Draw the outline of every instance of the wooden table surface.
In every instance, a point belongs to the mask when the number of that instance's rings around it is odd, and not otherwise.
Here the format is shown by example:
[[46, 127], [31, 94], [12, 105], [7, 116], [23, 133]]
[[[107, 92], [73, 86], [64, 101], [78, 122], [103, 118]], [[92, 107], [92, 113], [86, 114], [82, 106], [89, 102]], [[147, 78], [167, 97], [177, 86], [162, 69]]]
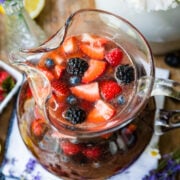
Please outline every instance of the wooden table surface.
[[[48, 37], [49, 37], [57, 31], [64, 23], [66, 18], [73, 12], [78, 9], [83, 8], [94, 7], [93, 1], [91, 0], [75, 0], [77, 1], [71, 0], [47, 0], [44, 8], [41, 13], [35, 20], [42, 28], [46, 33]], [[161, 136], [159, 145], [160, 149], [160, 151], [162, 154], [166, 153], [171, 152], [177, 148], [180, 148], [180, 129], [176, 129], [176, 130], [171, 131]], [[9, 103], [2, 113], [0, 115], [0, 142], [2, 146], [2, 150], [0, 154], [0, 160], [1, 162], [4, 151], [4, 143], [6, 139], [7, 131], [7, 129], [12, 112], [12, 111], [15, 107], [16, 97], [14, 97]], [[157, 67], [159, 67], [167, 69], [170, 71], [170, 78], [172, 79], [180, 82], [180, 69], [176, 68], [173, 68], [165, 64], [164, 60], [164, 56], [155, 56], [154, 58], [156, 66]], [[0, 14], [0, 59], [6, 62], [8, 62], [7, 54], [4, 49], [4, 44], [2, 44], [2, 41], [4, 37], [4, 28], [3, 24], [4, 20], [4, 15]], [[180, 102], [178, 102], [169, 98], [166, 98], [165, 105], [165, 109], [180, 109]]]

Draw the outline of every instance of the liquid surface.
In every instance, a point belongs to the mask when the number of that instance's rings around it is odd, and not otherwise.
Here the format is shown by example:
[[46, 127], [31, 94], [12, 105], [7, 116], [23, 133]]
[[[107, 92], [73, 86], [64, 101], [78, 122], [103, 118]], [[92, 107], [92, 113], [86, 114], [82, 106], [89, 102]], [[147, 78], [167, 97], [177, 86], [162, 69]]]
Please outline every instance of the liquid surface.
[[86, 127], [96, 128], [98, 125], [106, 124], [125, 108], [133, 94], [134, 82], [135, 74], [133, 65], [131, 60], [123, 49], [110, 40], [102, 37], [88, 34], [83, 34], [81, 35], [67, 38], [62, 45], [54, 51], [45, 54], [41, 59], [37, 65], [37, 68], [45, 73], [51, 83], [52, 89], [52, 95], [48, 103], [47, 108], [49, 118], [56, 127], [61, 125], [74, 126], [81, 128]]

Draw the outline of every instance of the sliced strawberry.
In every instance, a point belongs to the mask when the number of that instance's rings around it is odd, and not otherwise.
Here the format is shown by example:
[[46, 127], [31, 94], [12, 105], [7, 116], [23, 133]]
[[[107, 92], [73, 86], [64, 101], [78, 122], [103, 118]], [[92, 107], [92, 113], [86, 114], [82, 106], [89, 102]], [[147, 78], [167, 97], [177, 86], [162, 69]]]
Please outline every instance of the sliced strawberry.
[[96, 82], [93, 83], [80, 85], [72, 87], [70, 89], [72, 93], [73, 94], [78, 97], [85, 100], [93, 102], [99, 99], [100, 99], [99, 88], [98, 83]]
[[105, 55], [105, 58], [112, 66], [116, 66], [120, 64], [122, 60], [123, 56], [123, 51], [119, 48], [115, 48], [110, 51]]
[[107, 39], [99, 37], [96, 37], [86, 33], [85, 32], [82, 36], [82, 37], [81, 41], [98, 47], [105, 45], [107, 43]]
[[77, 51], [78, 50], [77, 43], [77, 39], [75, 37], [71, 37], [67, 39], [66, 39], [63, 44], [63, 46], [62, 44], [65, 53], [72, 53]]
[[62, 141], [60, 144], [60, 146], [63, 151], [66, 155], [75, 155], [81, 151], [81, 149], [80, 145], [71, 143], [71, 142], [66, 141]]
[[98, 100], [95, 104], [94, 108], [92, 109], [88, 115], [87, 120], [87, 122], [97, 123], [102, 122], [104, 122], [112, 118], [115, 114], [115, 112], [116, 112], [114, 107], [110, 104], [106, 103], [102, 100]]
[[26, 91], [26, 97], [27, 99], [32, 98], [32, 92], [29, 86]]
[[53, 73], [49, 70], [46, 68], [38, 67], [39, 70], [45, 74], [47, 78], [51, 81], [54, 79], [55, 79], [55, 77]]
[[59, 100], [62, 100], [68, 96], [70, 92], [69, 91], [67, 84], [59, 80], [55, 80], [51, 82], [52, 89], [53, 93], [57, 96], [55, 97], [58, 97]]
[[107, 81], [102, 81], [100, 84], [100, 91], [103, 98], [104, 99], [108, 101], [114, 98], [118, 95], [121, 94], [122, 90], [122, 89], [117, 82], [116, 82], [112, 80], [105, 80]]
[[66, 67], [62, 65], [55, 65], [54, 72], [55, 77], [58, 79], [61, 77], [62, 77], [62, 75]]
[[36, 119], [43, 119], [44, 117], [42, 110], [40, 109], [39, 108], [37, 105], [35, 105], [34, 110], [34, 115]]
[[88, 83], [96, 79], [100, 76], [102, 75], [105, 70], [106, 66], [107, 63], [104, 61], [95, 60], [91, 59], [89, 62], [89, 66], [88, 70], [87, 70], [82, 78], [82, 82], [84, 83]]
[[89, 159], [96, 160], [99, 158], [102, 152], [101, 153], [101, 148], [97, 146], [91, 146], [93, 147], [88, 147], [84, 149], [83, 149], [82, 153]]
[[88, 56], [93, 59], [102, 60], [104, 57], [105, 51], [104, 47], [96, 47], [90, 44], [91, 45], [86, 44], [82, 44], [81, 43], [80, 48], [84, 54], [86, 54]]
[[45, 119], [43, 119], [37, 118], [39, 119], [34, 119], [31, 124], [31, 131], [33, 134], [34, 135], [38, 137], [43, 135], [45, 132], [47, 128], [47, 126], [44, 120]]

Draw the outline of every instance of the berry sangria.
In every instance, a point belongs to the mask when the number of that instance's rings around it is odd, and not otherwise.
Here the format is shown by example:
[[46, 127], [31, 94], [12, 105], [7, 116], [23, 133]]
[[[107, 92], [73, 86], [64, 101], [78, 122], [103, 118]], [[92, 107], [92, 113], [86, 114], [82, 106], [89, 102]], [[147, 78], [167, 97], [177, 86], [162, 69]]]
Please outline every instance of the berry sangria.
[[95, 10], [80, 10], [68, 18], [64, 27], [57, 32], [51, 39], [37, 48], [23, 51], [19, 53], [11, 53], [11, 62], [27, 74], [27, 80], [22, 87], [18, 99], [18, 108], [17, 112], [20, 132], [26, 145], [43, 166], [49, 171], [61, 178], [77, 180], [84, 179], [105, 179], [117, 173], [121, 172], [135, 161], [149, 143], [154, 131], [155, 104], [152, 91], [154, 80], [154, 68], [151, 53], [146, 42], [142, 36], [134, 27], [124, 20], [117, 16], [103, 11]]

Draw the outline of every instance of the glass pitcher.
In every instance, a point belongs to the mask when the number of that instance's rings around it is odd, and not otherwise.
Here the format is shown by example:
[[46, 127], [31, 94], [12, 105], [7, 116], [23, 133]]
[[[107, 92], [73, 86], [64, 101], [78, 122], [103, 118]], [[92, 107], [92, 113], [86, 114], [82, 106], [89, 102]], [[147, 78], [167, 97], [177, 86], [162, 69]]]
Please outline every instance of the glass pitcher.
[[151, 51], [145, 39], [137, 29], [127, 21], [120, 17], [105, 11], [88, 9], [84, 9], [76, 12], [69, 17], [62, 28], [47, 41], [39, 47], [32, 49], [24, 49], [10, 53], [10, 62], [25, 73], [27, 78], [21, 89], [18, 100], [17, 114], [20, 132], [25, 143], [30, 150], [39, 161], [47, 170], [61, 178], [68, 179], [104, 179], [122, 171], [133, 163], [143, 151], [149, 143], [154, 132], [162, 134], [166, 131], [180, 126], [179, 117], [179, 111], [173, 111], [157, 110], [153, 96], [158, 95], [165, 95], [180, 100], [180, 83], [169, 80], [155, 78], [155, 70], [154, 63]]

